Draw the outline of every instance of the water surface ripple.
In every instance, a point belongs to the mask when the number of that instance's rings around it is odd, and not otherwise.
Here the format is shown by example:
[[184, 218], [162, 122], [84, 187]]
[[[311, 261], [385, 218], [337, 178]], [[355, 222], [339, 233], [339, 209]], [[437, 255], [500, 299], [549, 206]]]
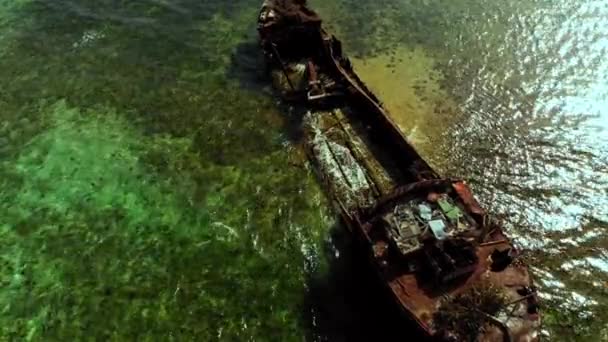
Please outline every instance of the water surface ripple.
[[[349, 49], [355, 52], [355, 64], [419, 149], [443, 173], [468, 178], [485, 204], [505, 220], [519, 244], [526, 248], [545, 301], [545, 332], [551, 340], [608, 340], [608, 301], [606, 296], [608, 279], [608, 85], [608, 25], [608, 2], [599, 0], [520, 1], [462, 0], [389, 0], [373, 5], [344, 0], [328, 4], [317, 2]], [[420, 67], [434, 64], [433, 73]]]

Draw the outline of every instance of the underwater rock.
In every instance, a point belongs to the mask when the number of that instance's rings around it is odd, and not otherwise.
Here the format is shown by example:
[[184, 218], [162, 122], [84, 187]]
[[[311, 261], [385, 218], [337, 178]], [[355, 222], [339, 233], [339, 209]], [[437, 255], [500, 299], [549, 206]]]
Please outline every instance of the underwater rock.
[[20, 129], [23, 135], [30, 135], [31, 133], [35, 131], [35, 123], [30, 120], [31, 119], [26, 118], [22, 118], [19, 122]]
[[7, 135], [8, 131], [9, 131], [9, 127], [8, 123], [4, 122], [6, 123], [1, 124], [0, 127], [0, 136], [4, 136]]
[[26, 128], [26, 127], [30, 126], [31, 121], [26, 117], [24, 117], [19, 120], [19, 124], [22, 128]]
[[9, 134], [8, 135], [9, 140], [11, 141], [15, 141], [19, 138], [20, 132], [20, 130], [18, 130], [14, 129], [16, 130], [11, 130]]

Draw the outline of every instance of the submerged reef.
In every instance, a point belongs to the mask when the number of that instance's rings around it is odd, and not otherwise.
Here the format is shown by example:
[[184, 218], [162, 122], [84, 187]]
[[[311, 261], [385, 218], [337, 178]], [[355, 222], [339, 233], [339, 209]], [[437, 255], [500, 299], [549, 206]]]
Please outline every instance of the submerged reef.
[[[298, 330], [298, 306], [306, 278], [303, 268], [316, 260], [314, 245], [322, 239], [323, 219], [315, 209], [322, 199], [315, 194], [315, 184], [295, 182], [302, 179], [298, 171], [266, 171], [272, 164], [284, 162], [285, 153], [280, 150], [237, 166], [226, 166], [204, 162], [191, 155], [192, 141], [142, 136], [115, 112], [79, 112], [62, 101], [52, 105], [42, 116], [49, 127], [29, 142], [13, 163], [3, 163], [3, 203], [0, 207], [3, 219], [0, 234], [2, 268], [0, 296], [3, 312], [2, 336], [15, 339], [30, 338], [80, 339], [90, 336], [105, 338], [213, 337], [218, 335], [246, 338], [265, 335], [271, 329], [279, 336], [289, 337]], [[163, 160], [164, 170], [153, 169], [148, 161], [150, 151]], [[302, 193], [296, 197], [281, 196], [280, 191]], [[260, 198], [247, 197], [256, 192]]]
[[81, 340], [85, 339], [148, 340], [249, 340], [253, 339], [300, 340], [306, 323], [302, 321], [308, 279], [324, 273], [325, 266], [320, 248], [334, 220], [325, 209], [325, 199], [310, 171], [305, 166], [291, 163], [295, 153], [288, 136], [282, 133], [283, 120], [267, 93], [243, 88], [239, 78], [256, 80], [250, 69], [231, 68], [240, 55], [239, 45], [256, 41], [250, 15], [259, 4], [254, 1], [238, 5], [185, 1], [173, 5], [136, 1], [116, 9], [110, 1], [94, 2], [84, 1], [25, 1], [2, 6], [0, 124], [0, 340]]

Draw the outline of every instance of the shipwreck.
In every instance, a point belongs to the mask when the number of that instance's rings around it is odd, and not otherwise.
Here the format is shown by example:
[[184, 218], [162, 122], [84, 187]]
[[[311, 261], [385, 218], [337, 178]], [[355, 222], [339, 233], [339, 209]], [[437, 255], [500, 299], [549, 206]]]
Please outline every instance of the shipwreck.
[[428, 339], [446, 341], [538, 341], [540, 337], [540, 316], [538, 296], [527, 265], [499, 223], [488, 215], [475, 198], [465, 181], [441, 178], [421, 157], [393, 121], [379, 100], [357, 76], [338, 39], [323, 29], [321, 18], [301, 0], [267, 0], [263, 3], [258, 20], [260, 42], [275, 88], [287, 102], [303, 110], [301, 121], [302, 144], [330, 199], [354, 237], [361, 241], [379, 278], [403, 313]]

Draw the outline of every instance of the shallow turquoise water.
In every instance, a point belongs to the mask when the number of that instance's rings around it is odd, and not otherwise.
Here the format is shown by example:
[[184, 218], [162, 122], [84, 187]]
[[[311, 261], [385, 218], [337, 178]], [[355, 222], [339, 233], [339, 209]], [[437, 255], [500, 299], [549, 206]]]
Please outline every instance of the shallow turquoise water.
[[[289, 132], [291, 119], [272, 96], [256, 46], [255, 22], [259, 1], [61, 0], [0, 1], [0, 340], [245, 340], [266, 341], [367, 339], [400, 328], [385, 311], [349, 242]], [[402, 49], [422, 49], [433, 60], [435, 73], [422, 82], [437, 82], [449, 97], [450, 109], [429, 113], [429, 121], [442, 123], [438, 130], [420, 132], [435, 137], [429, 158], [444, 173], [469, 178], [485, 204], [503, 214], [518, 242], [527, 248], [546, 303], [546, 332], [552, 340], [598, 341], [607, 339], [607, 274], [608, 162], [606, 27], [608, 5], [601, 1], [582, 1], [388, 0], [369, 3], [343, 0], [331, 2], [313, 1], [353, 55], [363, 60]]]
[[183, 1], [179, 3], [95, 1], [2, 1], [2, 46], [0, 62], [2, 135], [0, 142], [1, 163], [0, 246], [1, 253], [0, 330], [1, 340], [78, 340], [82, 339], [147, 340], [282, 340], [301, 339], [304, 324], [300, 318], [306, 309], [305, 294], [308, 281], [324, 271], [320, 247], [335, 220], [325, 209], [325, 201], [313, 177], [291, 151], [288, 138], [282, 130], [281, 117], [271, 97], [255, 89], [258, 73], [243, 61], [235, 61], [237, 47], [256, 42], [251, 17], [258, 5], [256, 1], [237, 5]]

